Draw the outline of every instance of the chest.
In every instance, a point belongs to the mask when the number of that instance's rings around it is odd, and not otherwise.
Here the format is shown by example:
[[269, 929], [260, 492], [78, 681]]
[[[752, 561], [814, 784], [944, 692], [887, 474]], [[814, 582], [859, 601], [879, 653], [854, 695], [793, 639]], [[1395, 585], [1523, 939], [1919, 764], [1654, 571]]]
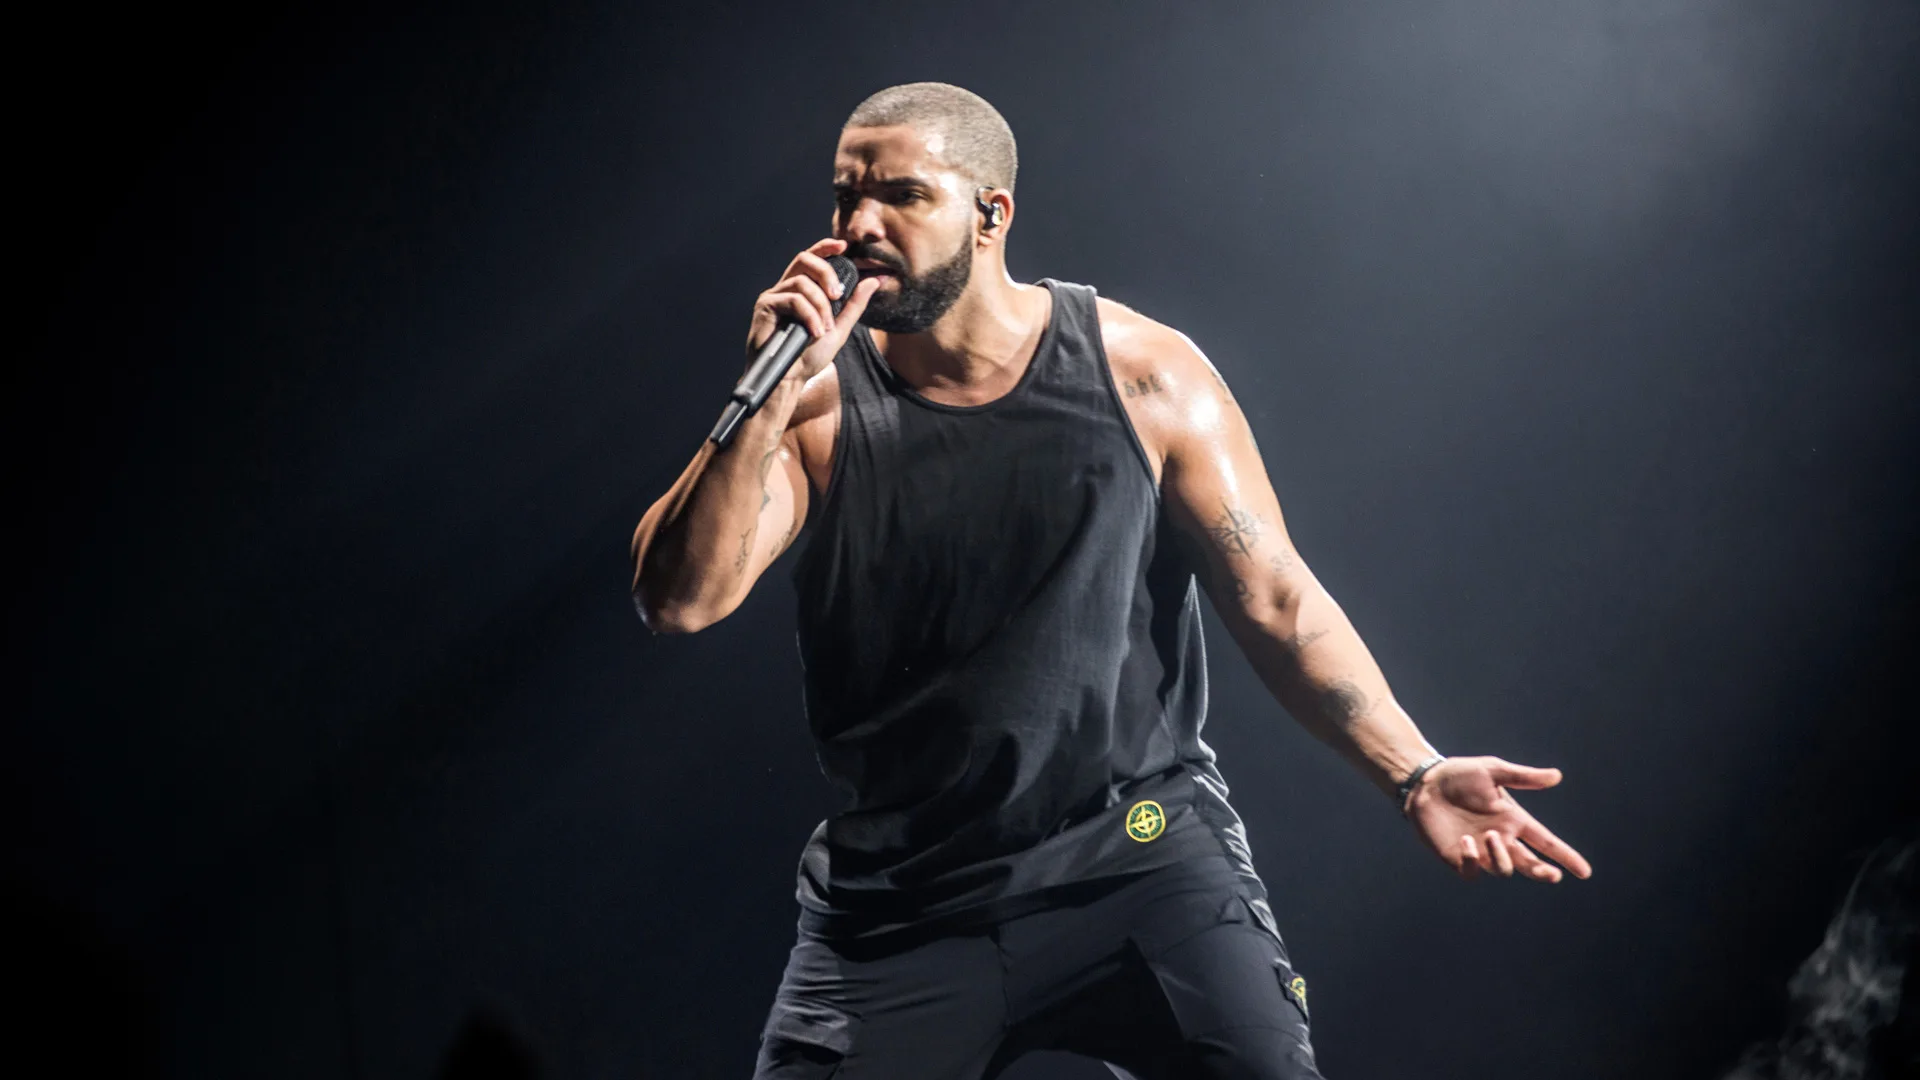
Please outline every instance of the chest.
[[[1113, 394], [1138, 446], [1132, 453], [1134, 468], [1144, 464], [1151, 483], [1157, 489], [1164, 471], [1170, 423], [1165, 397], [1140, 388], [1152, 386], [1153, 372], [1132, 370], [1140, 365], [1114, 364], [1102, 359], [1108, 366], [1114, 389]], [[829, 490], [842, 429], [843, 408], [836, 374], [821, 380], [822, 407], [806, 423], [794, 429], [798, 457], [815, 501]], [[995, 432], [995, 440], [1006, 434], [1024, 449], [1045, 449], [1049, 441], [1043, 437], [1037, 441], [1027, 432]], [[921, 432], [917, 446], [938, 448], [940, 442]], [[1097, 459], [1104, 460], [1111, 455], [1094, 454]]]

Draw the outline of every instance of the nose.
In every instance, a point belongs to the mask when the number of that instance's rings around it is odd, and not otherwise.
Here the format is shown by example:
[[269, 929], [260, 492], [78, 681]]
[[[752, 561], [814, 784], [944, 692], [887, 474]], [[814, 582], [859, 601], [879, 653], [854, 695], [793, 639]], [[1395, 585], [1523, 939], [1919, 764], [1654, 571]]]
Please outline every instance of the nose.
[[884, 238], [879, 205], [875, 199], [863, 198], [854, 204], [851, 209], [844, 210], [841, 222], [840, 238], [851, 244], [875, 242]]

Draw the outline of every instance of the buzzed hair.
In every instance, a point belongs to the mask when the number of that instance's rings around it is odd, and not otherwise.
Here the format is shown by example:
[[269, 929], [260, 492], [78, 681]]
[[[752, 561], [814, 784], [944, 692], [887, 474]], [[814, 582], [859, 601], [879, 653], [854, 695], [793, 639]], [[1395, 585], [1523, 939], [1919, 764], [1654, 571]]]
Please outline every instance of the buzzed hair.
[[980, 183], [1013, 192], [1017, 170], [1017, 150], [1011, 129], [999, 112], [982, 97], [963, 88], [941, 82], [918, 82], [893, 86], [873, 94], [857, 106], [842, 128], [906, 125], [926, 133], [943, 135], [942, 159]]

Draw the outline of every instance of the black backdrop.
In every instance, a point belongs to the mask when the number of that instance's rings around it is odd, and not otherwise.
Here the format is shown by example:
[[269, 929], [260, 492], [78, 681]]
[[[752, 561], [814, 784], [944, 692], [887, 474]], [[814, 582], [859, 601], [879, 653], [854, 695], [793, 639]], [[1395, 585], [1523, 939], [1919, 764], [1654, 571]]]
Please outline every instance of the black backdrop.
[[[1321, 1062], [1333, 1077], [1713, 1077], [1781, 1022], [1785, 984], [1871, 844], [1916, 810], [1913, 725], [1903, 706], [1914, 635], [1919, 8], [1904, 2], [1371, 3], [1330, 5], [997, 4], [764, 9], [561, 4], [507, 14], [470, 5], [84, 12], [19, 27], [12, 73], [19, 383], [7, 399], [17, 534], [6, 789], [12, 980], [33, 992], [11, 1021], [75, 1061], [192, 1077], [408, 1077], [438, 1069], [464, 1018], [503, 1017], [555, 1076], [744, 1077], [793, 930], [792, 869], [802, 840], [834, 803], [804, 735], [783, 566], [732, 619], [690, 639], [649, 636], [624, 597], [628, 531], [697, 445], [733, 376], [750, 297], [826, 225], [829, 152], [839, 120], [868, 91], [913, 78], [958, 81], [998, 104], [1022, 141], [1014, 274], [1084, 280], [1195, 337], [1246, 405], [1301, 548], [1379, 654], [1402, 700], [1441, 748], [1564, 767], [1566, 787], [1527, 801], [1596, 862], [1595, 879], [1556, 887], [1452, 881], [1383, 802], [1274, 707], [1215, 623], [1210, 729], [1314, 1003]], [[1097, 1065], [1041, 1056], [1010, 1075], [1096, 1078]]]

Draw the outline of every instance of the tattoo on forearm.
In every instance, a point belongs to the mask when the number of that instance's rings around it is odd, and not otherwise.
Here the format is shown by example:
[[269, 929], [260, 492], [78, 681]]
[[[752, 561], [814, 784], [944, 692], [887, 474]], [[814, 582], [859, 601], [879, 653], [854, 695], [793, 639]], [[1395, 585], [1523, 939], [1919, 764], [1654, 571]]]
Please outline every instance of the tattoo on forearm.
[[754, 532], [753, 528], [742, 532], [739, 549], [734, 560], [733, 567], [736, 572], [743, 570], [749, 558], [752, 539]]
[[777, 444], [763, 455], [759, 467], [759, 476], [762, 487], [762, 501], [760, 505], [761, 512], [765, 510], [772, 497], [767, 482], [773, 464], [781, 448]]
[[1233, 508], [1223, 502], [1223, 514], [1214, 525], [1208, 528], [1208, 534], [1220, 548], [1230, 554], [1236, 553], [1250, 557], [1263, 528], [1258, 517], [1250, 512]]
[[1166, 387], [1156, 372], [1143, 378], [1126, 380], [1122, 384], [1125, 396], [1130, 398], [1164, 391]]
[[1269, 557], [1268, 563], [1269, 569], [1276, 573], [1285, 573], [1292, 567], [1296, 560], [1294, 553], [1289, 546], [1283, 545], [1279, 552]]
[[1296, 633], [1288, 637], [1281, 639], [1283, 645], [1291, 651], [1297, 654], [1308, 646], [1326, 636], [1329, 631], [1323, 629], [1315, 631]]
[[1368, 705], [1365, 695], [1352, 680], [1340, 679], [1321, 689], [1319, 693], [1319, 702], [1324, 717], [1344, 726], [1365, 715]]

